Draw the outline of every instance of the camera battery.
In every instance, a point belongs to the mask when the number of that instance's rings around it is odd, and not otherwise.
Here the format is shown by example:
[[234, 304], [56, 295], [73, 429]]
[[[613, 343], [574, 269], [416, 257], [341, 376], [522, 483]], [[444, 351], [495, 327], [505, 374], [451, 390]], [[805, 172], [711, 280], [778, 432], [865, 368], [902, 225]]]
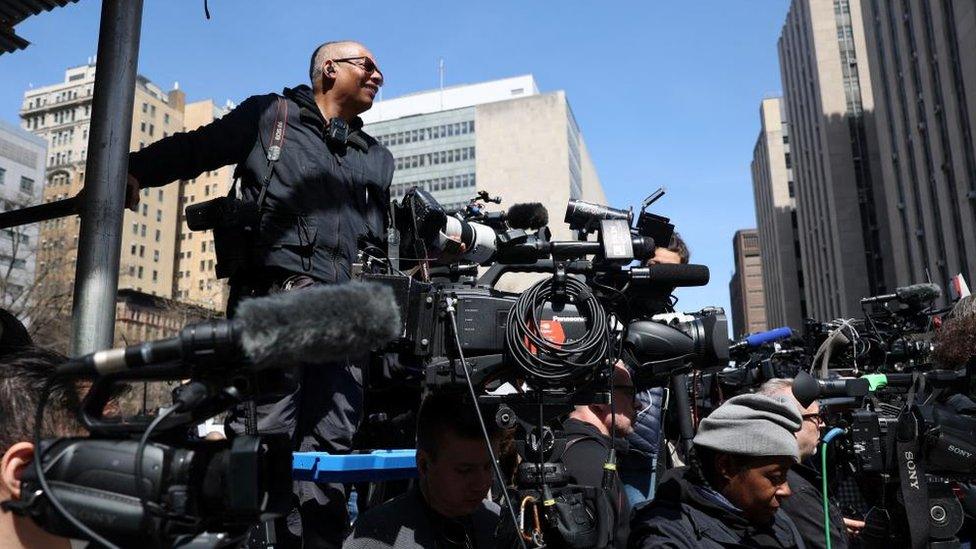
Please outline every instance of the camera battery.
[[871, 411], [862, 410], [852, 413], [852, 423], [850, 429], [853, 451], [857, 459], [857, 466], [860, 472], [883, 472], [883, 458], [878, 415]]

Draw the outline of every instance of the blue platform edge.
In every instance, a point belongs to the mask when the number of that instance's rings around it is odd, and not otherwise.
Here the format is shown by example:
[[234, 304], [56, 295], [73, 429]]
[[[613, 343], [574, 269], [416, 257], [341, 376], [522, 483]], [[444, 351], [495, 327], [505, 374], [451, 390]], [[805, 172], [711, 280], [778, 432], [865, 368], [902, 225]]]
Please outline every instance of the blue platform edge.
[[343, 455], [335, 455], [322, 452], [293, 452], [293, 480], [320, 482], [366, 482], [413, 478], [417, 476], [416, 465], [416, 449], [398, 449], [396, 450], [377, 450], [367, 453]]

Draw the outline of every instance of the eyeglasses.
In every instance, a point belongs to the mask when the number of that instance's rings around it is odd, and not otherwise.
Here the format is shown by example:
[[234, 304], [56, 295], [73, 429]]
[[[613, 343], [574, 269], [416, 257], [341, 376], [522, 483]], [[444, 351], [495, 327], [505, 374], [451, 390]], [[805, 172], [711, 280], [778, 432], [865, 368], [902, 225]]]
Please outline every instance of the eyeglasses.
[[823, 419], [819, 413], [810, 413], [808, 414], [803, 414], [801, 418], [805, 421], [810, 421], [816, 425], [817, 427], [821, 427], [824, 423]]
[[375, 72], [380, 78], [382, 81], [383, 77], [382, 72], [371, 58], [366, 56], [355, 56], [357, 57], [352, 57], [333, 59], [332, 61], [337, 63], [342, 62], [348, 63], [358, 67], [368, 74]]

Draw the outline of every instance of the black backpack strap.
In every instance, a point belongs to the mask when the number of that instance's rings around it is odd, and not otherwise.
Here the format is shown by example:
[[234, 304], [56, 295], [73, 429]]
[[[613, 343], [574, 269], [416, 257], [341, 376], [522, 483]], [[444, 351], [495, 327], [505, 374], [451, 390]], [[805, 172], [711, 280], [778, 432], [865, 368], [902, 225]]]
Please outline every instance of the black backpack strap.
[[270, 144], [267, 151], [268, 170], [262, 182], [260, 191], [257, 202], [257, 207], [259, 211], [262, 209], [270, 183], [274, 173], [274, 168], [277, 161], [280, 157], [285, 137], [285, 130], [287, 126], [288, 101], [282, 97], [278, 97], [277, 101], [275, 121], [271, 129], [271, 135]]

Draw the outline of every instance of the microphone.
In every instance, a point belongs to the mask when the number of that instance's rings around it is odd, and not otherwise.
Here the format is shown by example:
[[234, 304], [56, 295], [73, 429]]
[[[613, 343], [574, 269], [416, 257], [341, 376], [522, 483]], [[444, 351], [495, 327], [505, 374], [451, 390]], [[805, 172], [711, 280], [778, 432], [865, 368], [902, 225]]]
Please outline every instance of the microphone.
[[758, 347], [764, 344], [793, 337], [794, 333], [789, 327], [782, 327], [754, 334], [733, 342], [730, 346], [730, 352], [734, 352], [752, 348]]
[[704, 265], [692, 264], [655, 264], [642, 267], [635, 267], [629, 271], [631, 280], [644, 282], [662, 286], [683, 287], [704, 286], [709, 282], [710, 274], [708, 267]]
[[506, 219], [508, 226], [514, 229], [533, 230], [537, 230], [548, 225], [549, 219], [548, 211], [542, 203], [518, 203], [513, 205], [507, 210]]
[[196, 364], [220, 361], [231, 363], [245, 359], [251, 362], [250, 368], [256, 370], [272, 367], [286, 367], [317, 361], [329, 361], [362, 354], [372, 348], [386, 343], [400, 335], [400, 316], [391, 288], [374, 283], [354, 282], [342, 285], [320, 286], [243, 301], [238, 307], [234, 320], [217, 320], [188, 325], [175, 337], [119, 348], [100, 351], [72, 359], [56, 368], [56, 375], [91, 376], [111, 374], [174, 361]]
[[911, 306], [920, 306], [925, 303], [933, 301], [942, 296], [942, 290], [938, 285], [931, 283], [921, 283], [902, 287], [896, 288], [894, 293], [870, 297], [861, 299], [861, 304], [881, 303], [896, 300], [904, 304]]
[[818, 380], [807, 372], [801, 371], [794, 379], [792, 392], [794, 396], [805, 409], [814, 401], [821, 398], [850, 397], [859, 397], [866, 396], [870, 391], [870, 380], [866, 378], [844, 378], [832, 380]]

